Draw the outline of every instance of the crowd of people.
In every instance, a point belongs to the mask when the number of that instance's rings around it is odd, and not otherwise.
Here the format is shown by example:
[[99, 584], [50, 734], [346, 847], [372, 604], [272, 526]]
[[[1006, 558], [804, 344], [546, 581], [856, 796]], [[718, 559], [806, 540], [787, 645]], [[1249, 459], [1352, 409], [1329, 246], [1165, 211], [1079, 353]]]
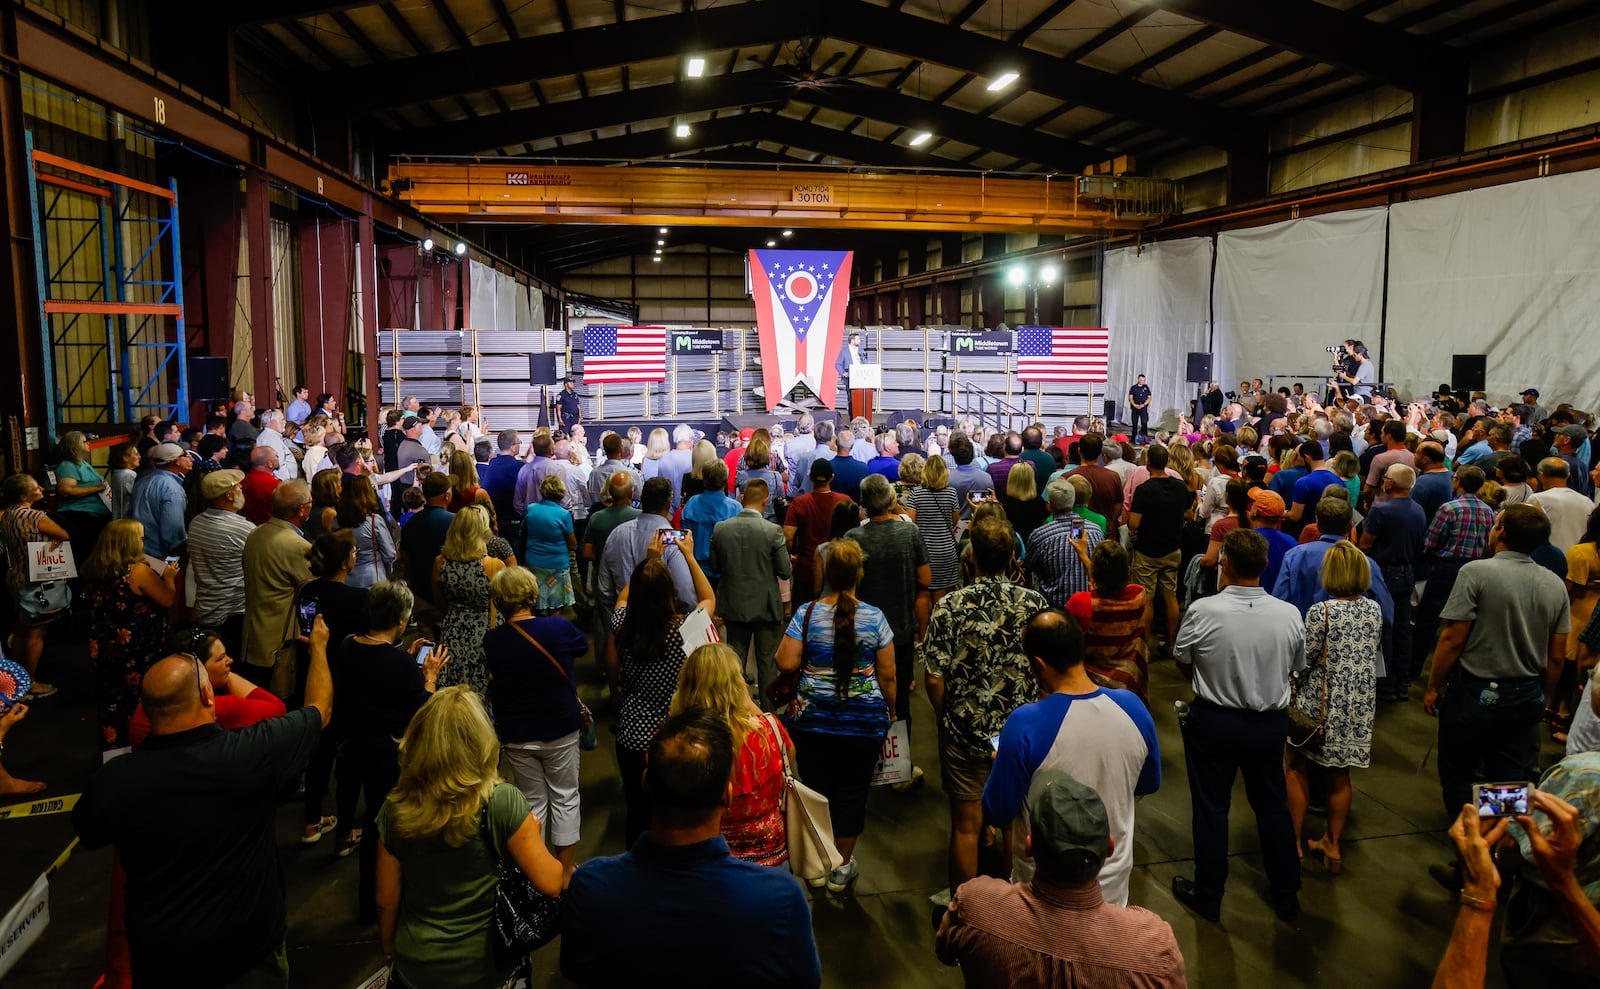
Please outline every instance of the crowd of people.
[[[332, 398], [296, 389], [285, 412], [239, 397], [196, 429], [152, 421], [95, 469], [83, 434], [63, 435], [50, 512], [39, 480], [22, 473], [0, 480], [0, 529], [16, 620], [7, 651], [30, 685], [0, 713], [0, 740], [26, 747], [29, 705], [46, 712], [68, 637], [86, 633], [104, 764], [72, 815], [85, 845], [116, 845], [125, 931], [108, 944], [106, 985], [177, 985], [202, 970], [218, 985], [285, 984], [285, 901], [272, 826], [286, 792], [305, 805], [300, 842], [357, 857], [354, 915], [377, 928], [396, 986], [498, 988], [518, 976], [528, 960], [502, 951], [497, 894], [518, 881], [561, 903], [561, 970], [581, 984], [694, 983], [713, 952], [728, 984], [814, 986], [822, 980], [804, 883], [847, 898], [870, 863], [893, 856], [868, 836], [868, 799], [888, 732], [910, 740], [915, 692], [925, 691], [948, 815], [948, 886], [933, 898], [938, 956], [974, 985], [1185, 985], [1185, 964], [1167, 920], [1128, 902], [1138, 799], [1163, 785], [1153, 707], [1178, 700], [1195, 869], [1171, 882], [1176, 901], [1214, 923], [1225, 899], [1231, 787], [1241, 773], [1259, 832], [1272, 909], [1294, 922], [1305, 859], [1339, 876], [1356, 771], [1370, 766], [1381, 706], [1416, 702], [1437, 718], [1440, 800], [1458, 858], [1431, 870], [1463, 905], [1435, 985], [1481, 985], [1490, 917], [1504, 896], [1534, 901], [1567, 938], [1525, 941], [1507, 978], [1600, 970], [1600, 701], [1587, 676], [1600, 652], [1600, 475], [1589, 415], [1564, 405], [1546, 412], [1533, 388], [1503, 409], [1449, 391], [1410, 405], [1365, 395], [1324, 407], [1301, 388], [1272, 391], [1245, 383], [1227, 404], [1130, 439], [1087, 417], [1012, 431], [963, 420], [934, 425], [815, 419], [707, 436], [688, 425], [587, 435], [574, 402], [560, 430], [483, 432], [475, 409], [430, 409], [411, 397], [384, 413], [377, 445], [348, 432]], [[608, 726], [620, 774], [625, 854], [577, 862], [585, 799], [578, 766]], [[832, 868], [792, 877], [788, 802], [797, 781], [826, 798]], [[1532, 816], [1481, 819], [1471, 803], [1475, 783], [1537, 780]], [[72, 582], [28, 580], [29, 544], [71, 543], [82, 574]], [[1153, 696], [1150, 663], [1170, 660], [1193, 687], [1183, 697]], [[598, 713], [581, 696], [586, 656], [608, 694]], [[1566, 757], [1540, 775], [1543, 731], [1566, 746]], [[0, 794], [43, 788], [0, 769]], [[920, 764], [894, 781], [901, 790], [924, 783]], [[1306, 833], [1312, 807], [1326, 820], [1320, 837]]]

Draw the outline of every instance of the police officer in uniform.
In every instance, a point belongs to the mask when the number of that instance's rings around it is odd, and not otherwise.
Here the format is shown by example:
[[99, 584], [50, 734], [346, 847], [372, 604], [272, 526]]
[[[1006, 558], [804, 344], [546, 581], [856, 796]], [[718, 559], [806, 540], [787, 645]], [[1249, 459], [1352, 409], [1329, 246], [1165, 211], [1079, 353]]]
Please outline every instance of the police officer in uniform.
[[1135, 440], [1141, 435], [1148, 440], [1149, 434], [1149, 418], [1148, 409], [1151, 399], [1151, 390], [1147, 385], [1145, 375], [1139, 374], [1136, 382], [1129, 390], [1128, 397], [1131, 431]]
[[569, 432], [573, 426], [581, 421], [581, 401], [574, 388], [574, 383], [572, 377], [568, 377], [563, 380], [562, 390], [558, 395], [556, 401], [557, 415], [563, 429]]

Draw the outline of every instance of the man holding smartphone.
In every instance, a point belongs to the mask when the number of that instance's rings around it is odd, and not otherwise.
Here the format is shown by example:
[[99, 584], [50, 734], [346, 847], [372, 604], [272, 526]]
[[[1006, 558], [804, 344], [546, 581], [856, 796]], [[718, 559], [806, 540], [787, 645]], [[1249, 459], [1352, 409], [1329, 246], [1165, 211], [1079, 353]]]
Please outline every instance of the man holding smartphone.
[[[1424, 704], [1427, 713], [1439, 717], [1438, 769], [1447, 819], [1453, 818], [1472, 797], [1473, 784], [1489, 780], [1530, 780], [1538, 777], [1539, 727], [1546, 703], [1553, 698], [1565, 658], [1570, 609], [1564, 582], [1529, 556], [1549, 539], [1550, 520], [1536, 505], [1516, 504], [1504, 509], [1490, 533], [1491, 557], [1464, 564], [1444, 609]], [[1444, 885], [1460, 888], [1459, 866], [1429, 868]]]

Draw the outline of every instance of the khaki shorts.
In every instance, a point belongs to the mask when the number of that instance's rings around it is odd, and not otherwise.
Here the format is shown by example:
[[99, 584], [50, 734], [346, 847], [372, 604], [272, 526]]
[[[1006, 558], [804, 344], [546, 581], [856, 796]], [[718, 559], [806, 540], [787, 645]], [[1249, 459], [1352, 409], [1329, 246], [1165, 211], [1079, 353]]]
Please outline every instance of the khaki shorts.
[[952, 740], [941, 726], [939, 733], [942, 788], [950, 799], [965, 801], [980, 801], [993, 765], [994, 751], [988, 746], [978, 749], [966, 744]]
[[1135, 550], [1132, 554], [1131, 563], [1131, 574], [1134, 580], [1144, 588], [1147, 593], [1176, 596], [1179, 565], [1181, 561], [1181, 551], [1175, 551], [1164, 556], [1152, 557]]

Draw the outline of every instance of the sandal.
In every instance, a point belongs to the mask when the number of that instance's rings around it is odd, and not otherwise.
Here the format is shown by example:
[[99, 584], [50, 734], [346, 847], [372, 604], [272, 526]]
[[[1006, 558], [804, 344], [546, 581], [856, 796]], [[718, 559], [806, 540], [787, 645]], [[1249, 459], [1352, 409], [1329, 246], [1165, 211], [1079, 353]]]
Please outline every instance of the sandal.
[[1305, 843], [1307, 851], [1321, 862], [1322, 866], [1327, 873], [1334, 876], [1340, 875], [1342, 869], [1342, 857], [1329, 854], [1326, 846], [1322, 843], [1323, 839], [1307, 839]]

